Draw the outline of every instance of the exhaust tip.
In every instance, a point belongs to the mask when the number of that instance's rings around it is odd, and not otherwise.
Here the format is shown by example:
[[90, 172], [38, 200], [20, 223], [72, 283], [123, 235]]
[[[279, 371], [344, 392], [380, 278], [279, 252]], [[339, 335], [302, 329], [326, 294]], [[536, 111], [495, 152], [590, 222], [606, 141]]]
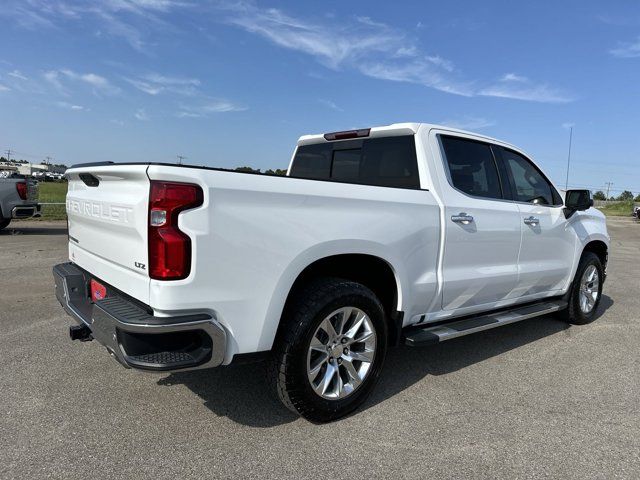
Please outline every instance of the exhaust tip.
[[85, 325], [73, 325], [69, 327], [69, 335], [71, 340], [78, 340], [84, 342], [93, 340], [91, 329]]

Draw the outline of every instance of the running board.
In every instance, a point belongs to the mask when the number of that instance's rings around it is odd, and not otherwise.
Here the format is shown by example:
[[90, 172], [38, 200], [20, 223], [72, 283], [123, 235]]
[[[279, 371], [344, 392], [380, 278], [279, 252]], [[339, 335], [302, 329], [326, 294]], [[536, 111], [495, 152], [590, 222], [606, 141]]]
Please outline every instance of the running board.
[[561, 300], [547, 301], [493, 313], [485, 314], [480, 316], [456, 320], [435, 326], [426, 326], [422, 328], [410, 328], [404, 335], [404, 344], [411, 346], [420, 346], [433, 345], [444, 341], [482, 331], [498, 327], [531, 318], [559, 311], [567, 307], [567, 303]]

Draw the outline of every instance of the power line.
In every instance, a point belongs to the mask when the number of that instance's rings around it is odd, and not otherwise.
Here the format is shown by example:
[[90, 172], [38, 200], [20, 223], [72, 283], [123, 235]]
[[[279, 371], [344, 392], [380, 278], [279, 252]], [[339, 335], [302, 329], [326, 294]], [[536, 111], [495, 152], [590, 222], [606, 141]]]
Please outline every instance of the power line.
[[613, 182], [605, 182], [606, 188], [607, 189], [606, 193], [606, 197], [607, 199], [611, 198], [609, 196], [610, 188], [613, 184]]
[[[21, 151], [17, 151], [11, 148], [11, 152], [14, 158], [19, 157], [25, 157], [29, 158], [40, 159], [47, 156], [42, 154], [30, 153]], [[6, 151], [8, 147], [4, 149], [6, 153]]]
[[[604, 188], [600, 185], [581, 184], [573, 183], [569, 187], [576, 188], [585, 188], [596, 191], [601, 190], [604, 192], [607, 188], [607, 182], [605, 182], [605, 186]], [[636, 191], [640, 191], [638, 188], [632, 188], [619, 187], [615, 188], [609, 188], [610, 192], [622, 192], [626, 190], [634, 192]], [[614, 182], [610, 182], [611, 185], [614, 185]]]

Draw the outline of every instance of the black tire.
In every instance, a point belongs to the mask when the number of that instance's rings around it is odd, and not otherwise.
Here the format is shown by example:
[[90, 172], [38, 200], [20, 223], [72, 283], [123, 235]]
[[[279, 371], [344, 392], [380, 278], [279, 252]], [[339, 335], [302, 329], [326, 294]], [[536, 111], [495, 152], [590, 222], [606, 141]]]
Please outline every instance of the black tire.
[[0, 219], [0, 230], [4, 229], [5, 228], [10, 224], [11, 220], [12, 219], [3, 219], [1, 216]]
[[[603, 267], [599, 257], [592, 252], [584, 252], [581, 258], [567, 299], [568, 303], [568, 307], [559, 313], [560, 318], [571, 324], [578, 325], [584, 325], [593, 322], [597, 317], [597, 311], [601, 300], [604, 277]], [[580, 282], [584, 273], [591, 265], [595, 266], [598, 274], [599, 281], [597, 298], [593, 307], [587, 314], [580, 308]]]
[[[320, 278], [311, 281], [297, 292], [284, 313], [268, 367], [270, 384], [275, 387], [278, 397], [287, 408], [313, 422], [329, 422], [345, 416], [352, 412], [366, 400], [379, 378], [386, 354], [388, 334], [384, 311], [381, 303], [372, 291], [359, 283], [337, 278]], [[368, 372], [359, 386], [345, 398], [328, 400], [314, 392], [307, 375], [307, 356], [311, 340], [322, 321], [334, 311], [347, 306], [355, 307], [363, 311], [369, 317], [376, 335], [375, 355]]]

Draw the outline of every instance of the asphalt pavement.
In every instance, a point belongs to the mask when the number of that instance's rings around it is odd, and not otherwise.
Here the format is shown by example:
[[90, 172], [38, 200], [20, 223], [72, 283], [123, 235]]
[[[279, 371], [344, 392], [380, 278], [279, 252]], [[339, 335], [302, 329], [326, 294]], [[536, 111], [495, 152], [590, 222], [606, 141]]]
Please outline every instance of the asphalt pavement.
[[640, 478], [640, 224], [630, 219], [610, 219], [611, 257], [598, 319], [588, 326], [570, 326], [552, 317], [541, 317], [421, 349], [399, 348], [391, 350], [380, 382], [366, 406], [348, 418], [328, 425], [314, 425], [290, 413], [269, 393], [260, 363], [177, 374], [144, 373], [121, 368], [98, 343], [71, 342], [68, 337], [69, 319], [54, 298], [51, 266], [66, 260], [66, 223], [18, 222], [0, 233], [0, 479], [62, 478], [67, 479], [122, 478], [142, 479], [231, 478], [508, 478]]

